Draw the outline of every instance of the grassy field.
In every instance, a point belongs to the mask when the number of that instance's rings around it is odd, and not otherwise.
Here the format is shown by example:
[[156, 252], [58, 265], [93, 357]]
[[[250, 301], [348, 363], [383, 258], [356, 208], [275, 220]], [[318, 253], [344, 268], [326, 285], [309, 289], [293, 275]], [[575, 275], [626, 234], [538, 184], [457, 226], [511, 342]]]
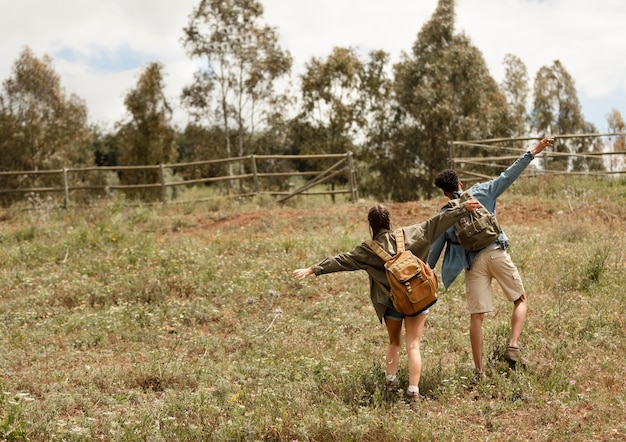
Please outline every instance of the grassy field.
[[[626, 183], [552, 178], [521, 180], [502, 197], [498, 209], [501, 222], [512, 241], [510, 252], [521, 271], [529, 298], [529, 312], [521, 343], [532, 366], [511, 372], [502, 359], [509, 323], [510, 305], [497, 297], [496, 311], [484, 320], [487, 382], [474, 384], [461, 277], [430, 311], [423, 343], [422, 401], [411, 403], [385, 392], [383, 371], [386, 334], [371, 306], [364, 272], [333, 274], [296, 282], [290, 271], [352, 247], [367, 238], [366, 212], [372, 201], [333, 204], [323, 199], [302, 199], [280, 208], [268, 201], [238, 202], [222, 199], [199, 204], [137, 207], [116, 203], [86, 209], [50, 210], [42, 206], [29, 210], [4, 210], [0, 215], [0, 440], [21, 441], [402, 441], [549, 440], [553, 441], [624, 440], [626, 436], [626, 371], [620, 357], [626, 355], [626, 235]], [[389, 205], [396, 227], [431, 217], [444, 200]], [[403, 354], [400, 375], [401, 387], [407, 383], [406, 358]]]

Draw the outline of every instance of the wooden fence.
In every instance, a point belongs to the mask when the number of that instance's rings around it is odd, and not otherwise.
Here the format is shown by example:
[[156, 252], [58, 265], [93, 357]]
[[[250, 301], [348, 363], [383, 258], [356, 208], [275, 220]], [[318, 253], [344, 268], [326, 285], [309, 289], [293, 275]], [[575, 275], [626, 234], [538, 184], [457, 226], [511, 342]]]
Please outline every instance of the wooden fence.
[[[609, 143], [604, 145], [606, 149], [600, 152], [559, 152], [552, 149], [547, 149], [540, 154], [541, 162], [537, 162], [535, 168], [528, 170], [526, 174], [584, 175], [599, 176], [615, 176], [626, 174], [626, 151], [612, 149], [611, 139], [624, 139], [626, 133], [605, 133], [603, 134], [567, 134], [555, 136], [555, 145], [560, 141], [581, 138], [602, 139], [608, 139]], [[539, 141], [543, 137], [522, 137], [520, 138], [499, 138], [468, 141], [453, 141], [449, 147], [449, 167], [457, 170], [460, 178], [464, 181], [483, 179], [491, 179], [505, 169], [524, 152], [530, 148], [530, 144], [524, 148], [511, 147], [510, 144], [526, 144]], [[573, 159], [601, 159], [605, 170], [585, 170], [581, 171], [569, 170], [550, 170], [548, 159], [565, 157]], [[473, 147], [473, 151], [490, 152], [497, 152], [499, 155], [475, 156], [464, 156], [463, 153]], [[502, 155], [502, 152], [512, 152], [516, 155]]]
[[[358, 195], [356, 175], [352, 153], [343, 154], [295, 155], [252, 155], [222, 159], [184, 163], [164, 164], [149, 166], [130, 166], [67, 168], [57, 170], [0, 172], [0, 176], [34, 176], [49, 175], [58, 176], [59, 185], [47, 187], [9, 188], [0, 189], [0, 194], [16, 193], [27, 194], [54, 193], [63, 194], [63, 207], [70, 206], [72, 192], [80, 190], [103, 191], [107, 192], [134, 189], [144, 189], [157, 188], [161, 189], [161, 202], [165, 204], [169, 201], [168, 188], [184, 187], [225, 181], [230, 183], [235, 182], [240, 184], [239, 189], [243, 188], [242, 183], [247, 182], [252, 190], [244, 193], [236, 193], [236, 196], [252, 196], [265, 194], [279, 197], [276, 202], [283, 202], [297, 195], [326, 195], [349, 194], [352, 201], [357, 201]], [[159, 182], [129, 185], [119, 184], [69, 184], [75, 181], [68, 178], [73, 174], [83, 174], [103, 172], [120, 172], [126, 170], [158, 170]], [[234, 175], [214, 176], [203, 178], [184, 180], [172, 180], [173, 172], [192, 167], [221, 164], [236, 163], [241, 166], [240, 170], [247, 170], [251, 172]], [[327, 159], [336, 160], [330, 167], [319, 171], [258, 172], [258, 163], [262, 161], [298, 161], [307, 160], [314, 162]], [[263, 190], [262, 180], [269, 177], [287, 178], [298, 177], [309, 178], [301, 188], [284, 191], [273, 191]], [[323, 191], [310, 191], [313, 187], [339, 176], [347, 177], [347, 187], [340, 188]]]

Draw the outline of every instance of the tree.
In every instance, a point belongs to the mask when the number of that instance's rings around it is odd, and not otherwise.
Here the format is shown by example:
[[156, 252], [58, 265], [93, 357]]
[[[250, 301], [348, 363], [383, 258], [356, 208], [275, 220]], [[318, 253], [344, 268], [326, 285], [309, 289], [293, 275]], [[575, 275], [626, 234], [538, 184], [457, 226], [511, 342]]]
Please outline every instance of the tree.
[[[617, 109], [613, 109], [607, 119], [610, 132], [621, 133], [623, 134], [617, 136], [612, 143], [612, 150], [615, 152], [626, 152], [626, 134], [626, 124], [621, 114]], [[624, 165], [623, 159], [619, 160], [615, 157], [611, 161], [611, 170], [617, 170]]]
[[[573, 157], [569, 162], [572, 170], [588, 172], [591, 171], [597, 172], [606, 170], [602, 157], [598, 155], [602, 153], [604, 149], [604, 143], [602, 139], [598, 137], [577, 137], [568, 141], [568, 145], [572, 152], [580, 154]], [[586, 134], [598, 132], [595, 126], [589, 122], [584, 122], [581, 132]], [[588, 152], [596, 155], [586, 155]]]
[[[544, 66], [539, 69], [535, 78], [534, 87], [534, 101], [532, 115], [532, 126], [536, 133], [550, 135], [583, 133], [586, 124], [583, 118], [574, 81], [560, 61], [555, 60], [551, 66]], [[569, 154], [586, 151], [590, 147], [583, 142], [583, 144], [566, 140], [560, 140], [555, 145], [555, 150], [559, 155], [548, 161], [549, 157], [545, 158], [545, 168], [563, 171], [570, 169], [574, 163]]]
[[[205, 127], [192, 122], [186, 125], [185, 129], [177, 135], [176, 143], [178, 151], [179, 161], [188, 162], [204, 161], [224, 158], [224, 135], [222, 129], [218, 126]], [[224, 176], [226, 173], [226, 166], [222, 162], [215, 164], [208, 164], [196, 165], [182, 168], [179, 173], [184, 179], [189, 180], [207, 178], [213, 176]]]
[[[120, 165], [157, 165], [170, 162], [175, 160], [176, 151], [175, 142], [175, 132], [171, 125], [172, 111], [163, 91], [165, 87], [161, 63], [154, 62], [147, 65], [139, 77], [136, 88], [130, 91], [126, 96], [124, 102], [130, 116], [129, 121], [119, 123], [118, 134], [122, 143], [122, 147], [118, 160]], [[155, 184], [160, 182], [160, 171], [156, 169], [145, 169], [141, 170], [126, 170], [119, 173], [120, 180], [124, 185], [145, 184]], [[153, 189], [143, 189], [136, 191], [127, 192], [148, 199], [156, 199], [161, 192]]]
[[394, 184], [388, 177], [395, 175], [395, 165], [387, 161], [393, 141], [392, 136], [397, 133], [398, 120], [396, 116], [397, 103], [394, 96], [393, 81], [388, 74], [389, 54], [383, 51], [371, 51], [369, 61], [364, 65], [367, 88], [365, 94], [364, 107], [367, 113], [363, 116], [366, 124], [364, 128], [364, 141], [360, 150], [358, 157], [361, 180], [360, 187], [364, 193], [373, 195], [381, 200], [385, 200], [391, 195]]
[[[289, 139], [295, 153], [335, 153], [358, 152], [361, 163], [362, 176], [367, 175], [367, 191], [377, 190], [378, 180], [369, 178], [377, 177], [376, 163], [373, 161], [378, 153], [378, 148], [384, 148], [381, 131], [385, 130], [384, 124], [390, 114], [389, 102], [391, 82], [387, 76], [389, 56], [386, 52], [379, 50], [372, 51], [363, 59], [354, 48], [335, 47], [327, 58], [312, 58], [305, 66], [305, 73], [300, 77], [302, 103], [298, 117], [289, 124], [291, 130]], [[363, 146], [359, 150], [359, 142]]]
[[511, 128], [513, 136], [520, 136], [528, 133], [528, 125], [529, 117], [527, 111], [527, 104], [530, 90], [529, 85], [529, 78], [526, 66], [521, 59], [511, 54], [507, 54], [504, 59], [505, 73], [505, 77], [500, 87], [506, 99], [510, 109], [512, 127]]
[[[482, 54], [464, 34], [454, 34], [454, 0], [440, 0], [432, 17], [421, 29], [412, 49], [412, 57], [404, 53], [402, 60], [394, 66], [395, 78], [395, 93], [399, 108], [401, 120], [388, 161], [396, 165], [402, 164], [390, 185], [393, 189], [393, 199], [408, 200], [423, 196], [432, 196], [434, 191], [432, 184], [435, 174], [447, 165], [448, 147], [453, 140], [467, 140], [510, 135], [514, 127], [505, 98], [489, 73]], [[482, 153], [473, 149], [462, 152], [468, 155], [477, 155]], [[399, 187], [396, 182], [403, 182]]]
[[[243, 156], [258, 124], [263, 124], [271, 110], [268, 105], [275, 97], [275, 82], [290, 72], [292, 61], [290, 54], [279, 47], [275, 29], [261, 23], [264, 8], [257, 0], [201, 0], [191, 15], [188, 26], [184, 28], [183, 44], [192, 58], [204, 60], [205, 64], [195, 75], [194, 83], [183, 91], [183, 101], [196, 111], [196, 116], [213, 119], [213, 115], [221, 120], [227, 156], [232, 158], [231, 133], [234, 131], [238, 155]], [[214, 91], [218, 95], [214, 98], [210, 96]], [[229, 174], [233, 173], [231, 164]]]
[[122, 149], [122, 143], [117, 132], [104, 131], [104, 129], [99, 127], [92, 127], [92, 149], [94, 153], [94, 160], [97, 167], [104, 167], [117, 166], [119, 153]]
[[[59, 169], [63, 167], [77, 167], [93, 164], [93, 157], [88, 149], [90, 142], [90, 132], [87, 126], [87, 109], [83, 101], [74, 94], [67, 96], [61, 85], [59, 75], [55, 72], [51, 58], [46, 55], [38, 59], [29, 48], [25, 48], [14, 64], [11, 77], [4, 81], [0, 97], [0, 169], [7, 171], [32, 170], [34, 171]], [[58, 187], [62, 185], [57, 175], [21, 175], [19, 176], [4, 176], [0, 179], [2, 188], [10, 188], [50, 186]], [[11, 202], [12, 197], [7, 194], [4, 198], [5, 203]]]
[[305, 65], [305, 73], [301, 76], [302, 106], [301, 117], [304, 121], [308, 121], [317, 131], [320, 136], [314, 148], [317, 153], [343, 153], [354, 148], [352, 137], [364, 124], [363, 118], [364, 112], [364, 95], [361, 90], [365, 67], [352, 48], [341, 48], [335, 47], [326, 60], [315, 58]]

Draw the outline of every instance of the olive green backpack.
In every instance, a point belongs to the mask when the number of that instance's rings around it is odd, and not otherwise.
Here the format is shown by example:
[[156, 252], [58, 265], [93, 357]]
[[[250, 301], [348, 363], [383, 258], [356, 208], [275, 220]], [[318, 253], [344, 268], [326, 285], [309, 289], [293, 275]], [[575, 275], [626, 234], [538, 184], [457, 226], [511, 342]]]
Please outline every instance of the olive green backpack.
[[[480, 250], [496, 242], [502, 231], [495, 215], [489, 211], [481, 204], [481, 207], [475, 211], [469, 212], [454, 225], [455, 229], [456, 235], [461, 246], [468, 251], [475, 251]], [[459, 199], [461, 204], [474, 197], [467, 191], [462, 193]]]

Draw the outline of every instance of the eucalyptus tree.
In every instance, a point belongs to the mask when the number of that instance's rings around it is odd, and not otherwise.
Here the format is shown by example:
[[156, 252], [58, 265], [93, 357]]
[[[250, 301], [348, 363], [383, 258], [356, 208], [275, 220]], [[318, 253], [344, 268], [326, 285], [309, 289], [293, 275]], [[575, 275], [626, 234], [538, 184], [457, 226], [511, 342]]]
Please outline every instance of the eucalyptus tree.
[[94, 159], [96, 166], [103, 167], [118, 166], [118, 156], [122, 149], [122, 143], [118, 135], [117, 131], [109, 131], [109, 130], [99, 126], [94, 126], [92, 129], [92, 143], [91, 148], [94, 154]]
[[[401, 124], [395, 137], [393, 149], [388, 160], [396, 164], [401, 164], [393, 179], [404, 184], [394, 187], [393, 199], [407, 200], [422, 196], [432, 196], [434, 191], [432, 184], [434, 177], [439, 170], [448, 166], [449, 144], [454, 140], [468, 140], [499, 136], [509, 136], [513, 131], [514, 123], [511, 118], [506, 100], [489, 72], [481, 52], [474, 46], [466, 35], [454, 33], [454, 0], [439, 0], [433, 16], [420, 30], [410, 55], [403, 53], [402, 60], [394, 66], [395, 78], [395, 93], [400, 112]], [[468, 149], [458, 154], [467, 155], [479, 155], [485, 153], [474, 149]]]
[[[587, 137], [583, 136], [572, 139], [568, 144], [574, 152], [581, 154], [572, 158], [570, 162], [572, 170], [587, 172], [591, 172], [605, 171], [606, 167], [603, 159], [601, 155], [604, 152], [605, 144], [603, 139], [599, 137]], [[581, 133], [588, 134], [598, 133], [596, 127], [592, 123], [584, 121]]]
[[528, 133], [530, 118], [527, 108], [530, 91], [530, 85], [528, 71], [526, 66], [520, 58], [511, 54], [506, 54], [504, 60], [505, 74], [504, 79], [500, 86], [510, 108], [511, 122], [511, 130], [513, 136], [521, 136]]
[[[291, 55], [280, 48], [276, 30], [263, 22], [263, 6], [258, 0], [201, 0], [190, 16], [188, 24], [184, 29], [183, 43], [190, 57], [202, 63], [194, 78], [194, 82], [183, 90], [183, 102], [193, 109], [196, 122], [204, 122], [212, 125], [219, 121], [223, 132], [226, 157], [232, 157], [234, 152], [232, 145], [234, 138], [238, 155], [243, 156], [253, 137], [258, 125], [264, 126], [272, 112], [272, 104], [277, 95], [277, 84], [280, 79], [290, 73], [292, 62]], [[232, 175], [233, 171], [231, 166], [228, 171]]]
[[[607, 118], [608, 126], [610, 132], [621, 133], [621, 135], [618, 135], [613, 139], [611, 144], [613, 152], [619, 152], [626, 153], [626, 124], [619, 110], [613, 109], [609, 114]], [[624, 167], [625, 162], [623, 157], [619, 160], [617, 156], [613, 156], [610, 163], [611, 170], [617, 170]]]
[[368, 86], [365, 90], [364, 106], [367, 111], [365, 118], [364, 138], [358, 156], [360, 168], [364, 173], [365, 179], [361, 181], [360, 186], [363, 192], [384, 200], [390, 197], [396, 184], [390, 177], [395, 176], [397, 164], [388, 161], [393, 143], [393, 138], [397, 131], [397, 104], [394, 93], [393, 80], [390, 75], [389, 62], [389, 54], [383, 51], [372, 51], [369, 55], [369, 59], [364, 66]]
[[364, 125], [364, 95], [362, 91], [364, 72], [364, 65], [353, 48], [345, 48], [335, 47], [330, 55], [325, 59], [315, 57], [305, 64], [305, 71], [301, 78], [302, 107], [300, 117], [303, 121], [307, 121], [315, 131], [317, 135], [318, 142], [310, 146], [319, 153], [343, 153], [354, 148], [354, 137]]
[[[539, 134], [551, 135], [584, 133], [586, 124], [583, 117], [575, 86], [574, 81], [560, 61], [556, 60], [549, 66], [544, 66], [540, 68], [536, 75], [534, 83], [534, 99], [532, 113], [532, 129]], [[574, 164], [571, 154], [588, 150], [590, 146], [583, 140], [582, 145], [580, 139], [560, 139], [555, 145], [554, 150], [557, 155], [551, 158], [545, 157], [544, 168], [562, 171], [570, 169]]]
[[[83, 100], [74, 94], [67, 95], [61, 84], [60, 78], [54, 69], [52, 60], [48, 55], [38, 58], [29, 48], [25, 48], [13, 65], [11, 76], [3, 82], [0, 98], [0, 170], [6, 171], [29, 170], [37, 171], [89, 165], [93, 165], [93, 156], [89, 151], [90, 131], [87, 125], [87, 108]], [[58, 178], [50, 175], [21, 175], [19, 176], [3, 176], [0, 180], [0, 186], [5, 188], [24, 187], [37, 187], [45, 185], [61, 186]], [[3, 198], [7, 202], [13, 198], [6, 194]]]
[[360, 176], [366, 177], [364, 189], [371, 194], [379, 184], [379, 180], [370, 178], [378, 176], [376, 157], [380, 149], [384, 148], [384, 140], [388, 137], [385, 125], [390, 115], [391, 80], [389, 78], [389, 56], [385, 51], [373, 50], [363, 57], [352, 47], [335, 47], [326, 58], [314, 57], [305, 65], [305, 73], [300, 77], [301, 93], [301, 107], [297, 118], [290, 122], [290, 134], [289, 143], [300, 153], [338, 153], [355, 152], [360, 162]]
[[[125, 98], [124, 103], [127, 109], [129, 118], [118, 123], [118, 133], [122, 146], [118, 159], [119, 165], [156, 165], [176, 161], [175, 132], [172, 125], [172, 110], [164, 94], [165, 84], [164, 80], [163, 67], [160, 63], [152, 62], [147, 65], [140, 74], [135, 88], [129, 91]], [[138, 184], [154, 184], [160, 182], [160, 171], [156, 169], [130, 169], [119, 173], [121, 183], [129, 185]], [[127, 192], [148, 199], [155, 199], [161, 193], [150, 189]]]
[[[208, 127], [190, 121], [183, 130], [178, 132], [176, 138], [176, 142], [178, 153], [178, 160], [182, 162], [199, 162], [224, 158], [223, 143], [224, 138], [222, 129], [218, 126], [212, 126]], [[179, 172], [178, 169], [176, 174], [187, 180], [192, 180], [225, 175], [226, 171], [224, 164], [220, 162], [216, 163], [202, 164], [196, 164], [184, 167]]]

